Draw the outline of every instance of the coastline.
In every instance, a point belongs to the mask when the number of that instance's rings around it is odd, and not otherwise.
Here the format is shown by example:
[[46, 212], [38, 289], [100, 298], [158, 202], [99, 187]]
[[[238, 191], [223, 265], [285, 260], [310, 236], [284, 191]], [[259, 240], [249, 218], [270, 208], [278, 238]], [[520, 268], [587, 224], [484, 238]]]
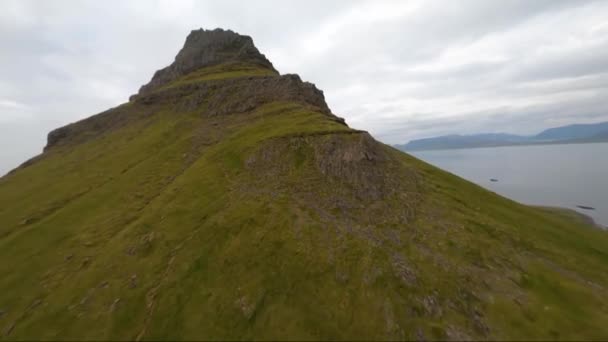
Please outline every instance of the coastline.
[[[567, 210], [571, 215], [564, 214], [558, 217], [564, 219], [571, 218], [590, 217], [595, 221], [591, 224], [591, 219], [576, 220], [580, 223], [584, 222], [608, 231], [608, 208], [606, 204], [606, 193], [608, 193], [608, 186], [603, 177], [608, 171], [608, 163], [597, 156], [606, 155], [608, 143], [548, 145], [544, 148], [532, 146], [528, 148], [514, 146], [510, 147], [482, 148], [419, 152], [409, 153], [417, 158], [464, 178], [488, 190], [527, 206], [544, 207], [559, 207]], [[587, 210], [579, 209], [578, 204], [590, 209]], [[563, 210], [549, 210], [557, 214]], [[495, 178], [498, 182], [491, 181]]]
[[597, 222], [590, 216], [570, 208], [563, 207], [547, 206], [531, 205], [529, 206], [541, 210], [544, 212], [554, 214], [562, 217], [565, 219], [569, 219], [578, 221], [579, 223], [591, 226], [591, 227], [603, 230], [608, 230], [608, 227], [602, 225]]

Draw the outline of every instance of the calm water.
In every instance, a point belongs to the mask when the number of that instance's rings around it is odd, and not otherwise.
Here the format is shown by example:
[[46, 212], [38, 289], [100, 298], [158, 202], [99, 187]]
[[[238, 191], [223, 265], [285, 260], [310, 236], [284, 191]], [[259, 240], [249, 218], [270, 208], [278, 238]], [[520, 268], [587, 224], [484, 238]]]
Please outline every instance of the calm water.
[[[526, 204], [567, 207], [593, 217], [596, 222], [604, 226], [608, 226], [608, 143], [596, 144], [549, 145], [537, 146], [518, 146], [453, 150], [427, 151], [412, 152], [412, 154], [419, 158], [471, 181], [502, 195]], [[593, 207], [596, 210], [585, 210], [577, 208], [577, 205]], [[490, 178], [495, 178], [499, 182], [491, 182]]]

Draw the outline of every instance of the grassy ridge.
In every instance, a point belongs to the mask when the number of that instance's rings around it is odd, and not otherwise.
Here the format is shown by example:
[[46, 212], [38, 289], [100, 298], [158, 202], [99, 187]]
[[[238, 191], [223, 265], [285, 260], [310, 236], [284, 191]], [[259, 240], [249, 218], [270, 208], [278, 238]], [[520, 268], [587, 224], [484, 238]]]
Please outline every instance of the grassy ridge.
[[[0, 179], [0, 330], [3, 339], [415, 339], [487, 339], [601, 339], [607, 337], [608, 235], [578, 221], [512, 202], [403, 153], [373, 141], [307, 106], [295, 103], [270, 103], [246, 114], [208, 117], [192, 113], [175, 113], [171, 106], [148, 107], [137, 102], [129, 104], [131, 113], [150, 112], [126, 126], [80, 144], [56, 147], [34, 164]], [[178, 83], [241, 75], [239, 70], [218, 67]]]
[[161, 88], [158, 90], [163, 90], [184, 85], [208, 81], [228, 79], [247, 77], [276, 76], [278, 75], [276, 71], [249, 64], [237, 62], [233, 62], [200, 69], [185, 75]]

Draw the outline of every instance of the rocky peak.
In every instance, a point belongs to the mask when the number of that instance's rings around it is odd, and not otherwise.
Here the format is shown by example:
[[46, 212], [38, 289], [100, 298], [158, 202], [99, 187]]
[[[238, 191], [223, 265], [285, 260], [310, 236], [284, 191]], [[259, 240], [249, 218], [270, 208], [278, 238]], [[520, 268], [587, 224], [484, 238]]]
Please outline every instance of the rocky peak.
[[229, 62], [240, 62], [256, 64], [270, 69], [276, 71], [271, 63], [255, 46], [251, 37], [245, 35], [241, 35], [230, 30], [217, 29], [211, 30], [200, 29], [191, 31], [186, 40], [184, 45], [175, 58], [174, 62], [169, 66], [157, 71], [150, 82], [140, 88], [139, 95], [145, 94], [184, 75], [201, 68], [218, 64]]

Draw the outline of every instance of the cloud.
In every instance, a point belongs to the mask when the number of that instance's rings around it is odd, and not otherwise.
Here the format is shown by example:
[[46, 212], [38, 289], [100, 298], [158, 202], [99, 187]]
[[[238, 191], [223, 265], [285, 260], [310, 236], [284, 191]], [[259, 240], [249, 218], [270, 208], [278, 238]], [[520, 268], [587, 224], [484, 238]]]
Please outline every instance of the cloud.
[[19, 110], [25, 109], [28, 107], [27, 106], [23, 104], [13, 101], [10, 100], [0, 99], [0, 108], [7, 109], [21, 109]]
[[2, 146], [14, 146], [10, 153], [5, 147], [0, 152], [0, 174], [42, 150], [46, 131], [91, 115], [123, 102], [153, 75], [154, 71], [171, 63], [190, 29], [224, 27], [252, 36], [259, 48], [282, 73], [296, 73], [323, 89], [330, 107], [354, 127], [367, 130], [385, 142], [396, 143], [439, 134], [502, 131], [513, 133], [529, 133], [559, 124], [608, 120], [608, 1], [512, 0], [493, 2], [482, 0], [444, 1], [438, 0], [382, 1], [260, 1], [245, 3], [241, 1], [145, 0], [121, 1], [64, 1], [5, 0], [0, 15], [0, 39], [4, 45], [0, 57], [0, 132]]

